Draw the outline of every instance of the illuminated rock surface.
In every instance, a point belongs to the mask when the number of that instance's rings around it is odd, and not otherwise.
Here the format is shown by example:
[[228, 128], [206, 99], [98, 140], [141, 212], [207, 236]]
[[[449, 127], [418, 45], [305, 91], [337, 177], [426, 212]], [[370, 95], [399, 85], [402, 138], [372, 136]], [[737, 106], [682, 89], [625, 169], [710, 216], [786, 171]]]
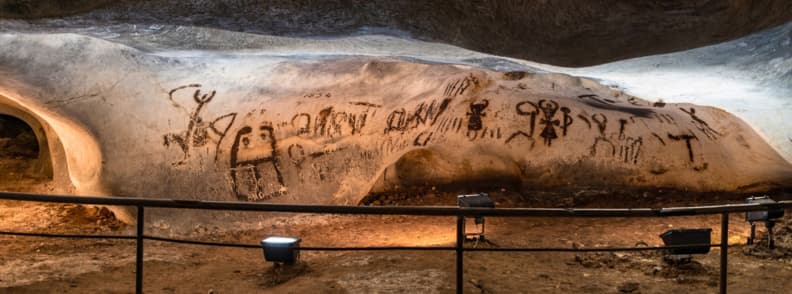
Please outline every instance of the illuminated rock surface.
[[[0, 0], [0, 152], [1, 190], [43, 193], [319, 204], [406, 205], [454, 205], [458, 193], [489, 192], [498, 207], [615, 208], [660, 207], [739, 203], [748, 195], [768, 194], [777, 200], [790, 199], [792, 180], [792, 130], [787, 119], [792, 113], [792, 1], [723, 0], [494, 1], [488, 0], [371, 1], [127, 0]], [[145, 248], [145, 292], [398, 292], [443, 293], [453, 291], [453, 260], [435, 252], [305, 252], [302, 266], [290, 273], [262, 265], [261, 252], [147, 241]], [[718, 254], [698, 257], [687, 271], [661, 261], [660, 254], [545, 254], [537, 255], [465, 255], [465, 292], [609, 292], [626, 289], [644, 292], [715, 292]], [[446, 217], [346, 216], [146, 208], [145, 235], [256, 245], [263, 236], [299, 236], [306, 246], [453, 246], [454, 220]], [[87, 239], [42, 239], [7, 236], [0, 249], [0, 287], [11, 292], [123, 292], [131, 290], [134, 242]], [[657, 235], [668, 228], [717, 227], [719, 218], [696, 216], [680, 218], [602, 219], [488, 218], [487, 242], [471, 246], [592, 248], [662, 245]], [[134, 215], [125, 209], [0, 200], [0, 224], [3, 230], [56, 233], [133, 234]], [[740, 215], [731, 215], [728, 244], [769, 260], [729, 253], [729, 273], [751, 283], [729, 280], [730, 291], [776, 293], [789, 288], [788, 252], [754, 250], [765, 245], [741, 246], [749, 232]], [[779, 248], [790, 223], [776, 224]]]
[[[667, 188], [698, 191], [763, 191], [788, 187], [792, 181], [792, 135], [785, 120], [790, 114], [791, 24], [786, 24], [729, 42], [682, 52], [650, 56], [581, 68], [558, 67], [533, 61], [564, 65], [587, 65], [716, 43], [789, 21], [789, 1], [768, 1], [760, 4], [702, 1], [616, 1], [608, 5], [562, 1], [521, 6], [486, 1], [401, 4], [372, 2], [358, 7], [344, 1], [271, 3], [237, 8], [241, 2], [161, 1], [32, 2], [9, 0], [0, 3], [0, 112], [19, 117], [32, 126], [51, 161], [38, 167], [52, 172], [56, 188], [63, 193], [202, 199], [310, 203], [356, 204], [372, 193], [439, 187], [450, 191], [505, 189], [515, 191], [594, 188], [612, 190]], [[466, 50], [452, 45], [533, 60], [529, 61]], [[429, 12], [436, 18], [416, 17]]]
[[15, 34], [0, 35], [0, 91], [5, 101], [41, 120], [51, 140], [50, 149], [63, 150], [64, 160], [54, 159], [55, 178], [73, 184], [79, 194], [104, 194], [226, 200], [356, 204], [369, 192], [419, 186], [467, 185], [522, 188], [581, 187], [668, 187], [681, 189], [730, 191], [771, 188], [788, 184], [792, 167], [744, 122], [722, 110], [705, 106], [648, 101], [605, 87], [591, 80], [553, 73], [495, 72], [475, 67], [416, 63], [387, 58], [319, 56], [312, 58], [234, 53], [192, 52], [177, 54], [151, 54], [100, 39], [70, 34]]

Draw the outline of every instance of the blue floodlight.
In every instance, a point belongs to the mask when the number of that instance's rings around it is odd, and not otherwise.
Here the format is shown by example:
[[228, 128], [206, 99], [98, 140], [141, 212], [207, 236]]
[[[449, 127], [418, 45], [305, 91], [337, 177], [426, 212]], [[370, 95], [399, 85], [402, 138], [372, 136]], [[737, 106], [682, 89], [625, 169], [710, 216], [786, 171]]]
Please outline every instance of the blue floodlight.
[[266, 238], [261, 241], [264, 256], [266, 261], [275, 262], [275, 263], [292, 264], [299, 260], [299, 244], [301, 240], [300, 238], [272, 236]]

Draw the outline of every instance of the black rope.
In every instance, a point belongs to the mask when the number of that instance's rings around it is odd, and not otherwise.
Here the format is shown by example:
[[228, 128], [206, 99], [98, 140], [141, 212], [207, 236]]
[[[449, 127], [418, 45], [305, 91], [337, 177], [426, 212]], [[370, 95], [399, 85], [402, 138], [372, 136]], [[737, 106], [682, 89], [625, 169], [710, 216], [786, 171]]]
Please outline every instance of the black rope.
[[455, 247], [422, 247], [400, 246], [393, 246], [371, 247], [312, 247], [300, 247], [296, 249], [303, 251], [452, 251], [456, 249]]
[[315, 205], [260, 203], [217, 201], [186, 200], [149, 198], [76, 196], [51, 195], [10, 192], [0, 192], [0, 199], [26, 201], [103, 205], [132, 206], [138, 206], [162, 208], [249, 211], [303, 213], [342, 214], [387, 215], [461, 216], [539, 217], [661, 217], [731, 213], [788, 208], [792, 207], [792, 201], [781, 201], [771, 204], [748, 203], [692, 207], [607, 209], [607, 208], [464, 208], [449, 206], [359, 206]]
[[167, 238], [163, 237], [151, 236], [144, 235], [144, 239], [159, 241], [164, 242], [184, 244], [199, 245], [221, 247], [229, 247], [254, 249], [261, 249], [261, 245], [244, 244], [232, 243], [214, 242], [204, 241], [190, 240]]
[[[634, 251], [649, 251], [679, 249], [685, 249], [707, 247], [719, 247], [721, 244], [691, 244], [689, 245], [678, 245], [646, 247], [618, 247], [596, 248], [564, 248], [542, 247], [522, 247], [500, 248], [477, 248], [465, 247], [463, 251], [520, 252], [611, 252]], [[301, 251], [452, 251], [457, 248], [450, 246], [427, 247], [407, 246], [386, 246], [352, 247], [322, 247], [309, 246], [294, 248]], [[261, 245], [219, 242], [178, 239], [155, 236], [144, 235], [143, 239], [172, 243], [207, 246], [240, 248], [251, 249], [262, 249]], [[98, 239], [136, 239], [136, 236], [114, 235], [95, 235], [61, 234], [35, 233], [22, 232], [0, 231], [0, 235], [10, 235], [55, 238], [75, 238]]]
[[65, 238], [88, 239], [131, 239], [133, 240], [137, 238], [135, 236], [119, 235], [97, 235], [75, 234], [62, 234], [40, 233], [24, 232], [4, 231], [0, 231], [0, 235], [25, 236], [35, 237], [54, 238]]
[[611, 252], [634, 251], [647, 251], [681, 249], [689, 249], [707, 247], [719, 247], [721, 244], [691, 244], [689, 245], [673, 245], [665, 246], [643, 247], [615, 247], [593, 248], [544, 248], [540, 247], [532, 248], [519, 247], [501, 248], [464, 248], [464, 251], [507, 251], [511, 252], [515, 251], [522, 252]]
[[[369, 247], [301, 247], [295, 248], [301, 251], [383, 251], [390, 250], [413, 251], [427, 251], [450, 250], [455, 250], [455, 247], [427, 247], [405, 246], [391, 246]], [[166, 242], [184, 244], [209, 246], [226, 247], [257, 249], [262, 249], [262, 245], [231, 243], [203, 241], [179, 239], [145, 235], [144, 239]]]

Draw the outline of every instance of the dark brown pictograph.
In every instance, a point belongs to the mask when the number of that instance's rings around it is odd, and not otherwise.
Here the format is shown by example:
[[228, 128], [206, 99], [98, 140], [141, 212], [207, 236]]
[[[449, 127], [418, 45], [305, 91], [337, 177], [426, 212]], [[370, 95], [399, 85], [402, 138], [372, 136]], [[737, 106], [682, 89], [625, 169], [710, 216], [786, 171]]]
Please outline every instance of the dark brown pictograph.
[[598, 152], [598, 147], [600, 143], [605, 144], [610, 147], [611, 151], [609, 155], [614, 156], [616, 152], [616, 148], [614, 144], [606, 137], [605, 133], [607, 126], [607, 118], [604, 114], [596, 113], [591, 116], [592, 120], [597, 126], [599, 132], [599, 136], [595, 138], [595, 141], [590, 148], [590, 156], [596, 156]]
[[619, 134], [619, 139], [624, 139], [625, 135], [624, 133], [625, 131], [626, 126], [628, 122], [626, 119], [619, 119], [619, 127], [620, 125]]
[[599, 113], [592, 115], [592, 120], [597, 126], [597, 128], [600, 134], [600, 136], [605, 136], [605, 131], [607, 127], [607, 123], [608, 121], [607, 117], [603, 114]]
[[[606, 135], [608, 117], [601, 113], [591, 115], [591, 119], [597, 127], [599, 134], [595, 139], [589, 150], [592, 157], [602, 153], [604, 156], [610, 156], [624, 163], [633, 164], [637, 164], [641, 156], [643, 145], [643, 138], [628, 136], [626, 130], [626, 126], [632, 119], [619, 119], [619, 133], [611, 132], [610, 135]], [[602, 152], [604, 147], [605, 153]]]
[[567, 131], [569, 127], [573, 122], [574, 121], [570, 114], [571, 112], [570, 108], [565, 107], [561, 107], [561, 109], [560, 109], [563, 114], [563, 116], [561, 124], [562, 131], [562, 135], [565, 136], [567, 135]]
[[586, 123], [587, 126], [590, 130], [591, 126], [591, 122], [589, 120], [586, 116], [582, 114], [578, 114], [578, 116], [577, 117], [582, 120], [582, 121]]
[[652, 134], [655, 138], [659, 140], [662, 145], [665, 146], [666, 144], [666, 143], [661, 136], [660, 136], [656, 133], [653, 132]]
[[277, 143], [272, 125], [263, 124], [255, 129], [249, 126], [245, 126], [238, 130], [231, 149], [230, 164], [230, 172], [233, 192], [238, 199], [248, 201], [255, 201], [271, 199], [285, 194], [285, 187], [278, 160]]
[[532, 137], [534, 133], [536, 121], [536, 118], [540, 111], [539, 106], [534, 103], [530, 101], [521, 101], [516, 106], [516, 111], [518, 115], [523, 116], [529, 116], [529, 132], [525, 132], [521, 130], [516, 131], [508, 137], [505, 142], [507, 144], [513, 140], [520, 137], [524, 137], [532, 141], [534, 141]]
[[654, 116], [662, 123], [672, 124], [676, 124], [675, 120], [674, 119], [672, 115], [666, 114], [655, 113]]
[[409, 112], [404, 107], [391, 112], [386, 119], [386, 127], [383, 133], [387, 134], [394, 131], [405, 132], [427, 124], [427, 123], [432, 126], [438, 122], [438, 118], [440, 118], [447, 109], [452, 99], [446, 98], [438, 103], [435, 99], [428, 105], [424, 102], [423, 102], [416, 106], [414, 110]]
[[609, 99], [602, 98], [595, 94], [586, 94], [584, 95], [579, 95], [578, 98], [585, 104], [599, 109], [617, 111], [627, 113], [635, 116], [647, 118], [651, 116], [651, 114], [656, 113], [651, 109], [642, 107], [638, 107], [635, 105], [621, 105], [616, 101]]
[[643, 141], [642, 137], [635, 138], [631, 137], [627, 137], [624, 139], [620, 139], [621, 144], [619, 150], [619, 157], [624, 163], [628, 163], [637, 164], [638, 160], [640, 157], [642, 149]]
[[695, 135], [689, 134], [685, 134], [675, 135], [668, 133], [668, 138], [673, 140], [676, 141], [680, 141], [684, 140], [687, 148], [690, 162], [694, 162], [694, 155], [691, 143], [691, 140], [698, 140], [698, 139]]
[[384, 154], [390, 154], [409, 147], [409, 144], [415, 142], [409, 142], [399, 137], [388, 137], [384, 139], [380, 145], [380, 151]]
[[313, 122], [313, 128], [311, 131], [311, 115], [303, 113], [296, 115], [292, 118], [292, 127], [298, 128], [298, 134], [304, 134], [316, 136], [323, 136], [332, 138], [347, 135], [351, 135], [360, 134], [365, 125], [369, 115], [369, 109], [378, 107], [378, 105], [357, 103], [353, 105], [366, 107], [361, 111], [340, 111], [332, 107], [325, 108], [319, 111]]
[[476, 139], [485, 137], [487, 130], [486, 126], [483, 130], [467, 130], [465, 135], [470, 142], [475, 141]]
[[310, 93], [303, 95], [303, 98], [328, 98], [332, 97], [332, 94], [330, 93], [317, 92], [313, 93]]
[[601, 104], [605, 104], [609, 103], [601, 99], [598, 95], [594, 94], [585, 94], [583, 95], [578, 95], [578, 99], [580, 99], [584, 101], [588, 100], [592, 100]]
[[380, 108], [382, 107], [382, 105], [366, 102], [362, 102], [358, 101], [356, 102], [350, 102], [350, 104], [358, 106], [363, 106], [367, 107]]
[[[532, 141], [537, 121], [537, 116], [542, 115], [538, 123], [543, 126], [540, 136], [544, 139], [544, 144], [548, 146], [552, 146], [552, 140], [559, 138], [555, 127], [561, 127], [562, 137], [567, 135], [569, 127], [574, 121], [571, 115], [571, 110], [566, 107], [559, 107], [557, 102], [550, 100], [540, 100], [538, 104], [530, 101], [525, 101], [519, 102], [516, 106], [516, 111], [519, 116], [529, 116], [528, 132], [521, 130], [514, 132], [506, 139], [505, 143], [509, 143], [515, 139], [523, 137]], [[560, 110], [562, 114], [561, 120], [555, 118], [556, 113]]]
[[321, 136], [330, 135], [330, 130], [328, 127], [328, 123], [332, 121], [331, 119], [331, 115], [333, 112], [333, 107], [328, 107], [321, 110], [317, 115], [315, 119], [313, 132], [315, 136], [316, 135]]
[[433, 136], [434, 132], [428, 132], [428, 135], [426, 131], [419, 133], [415, 138], [413, 142], [413, 146], [426, 146], [429, 142]]
[[489, 103], [488, 99], [484, 99], [480, 102], [476, 103], [471, 103], [469, 106], [469, 112], [467, 112], [468, 120], [468, 131], [477, 131], [482, 129], [483, 124], [482, 117], [486, 117], [486, 113], [483, 111], [488, 107]]
[[386, 120], [386, 127], [384, 133], [386, 134], [392, 131], [404, 131], [406, 128], [406, 112], [404, 108], [403, 108], [392, 111], [389, 115]]
[[293, 116], [291, 120], [291, 126], [297, 129], [298, 135], [310, 135], [311, 131], [311, 115], [304, 113], [300, 113]]
[[707, 122], [703, 120], [696, 115], [696, 110], [692, 107], [687, 110], [683, 108], [678, 108], [682, 111], [686, 113], [691, 117], [691, 121], [697, 129], [703, 133], [708, 139], [713, 140], [718, 139], [721, 134], [709, 126]]
[[470, 87], [479, 83], [477, 78], [471, 74], [471, 75], [464, 77], [466, 78], [459, 79], [452, 83], [449, 83], [443, 91], [444, 97], [454, 97], [459, 95], [463, 95], [468, 89]]
[[288, 147], [287, 152], [292, 162], [297, 168], [301, 168], [306, 156], [304, 147], [302, 145], [298, 144], [292, 144]]
[[544, 138], [545, 145], [550, 146], [552, 145], [552, 140], [559, 138], [556, 132], [555, 127], [561, 124], [560, 120], [554, 119], [554, 117], [559, 108], [559, 104], [554, 101], [546, 100], [540, 100], [538, 104], [540, 110], [543, 112], [543, 116], [540, 120], [539, 124], [545, 126], [539, 136]]
[[325, 150], [310, 152], [306, 151], [306, 148], [299, 144], [295, 143], [290, 145], [287, 149], [287, 153], [289, 158], [292, 162], [297, 168], [301, 168], [306, 159], [314, 159], [322, 157], [331, 153], [339, 151], [344, 150], [344, 148], [339, 148], [331, 150]]
[[[214, 143], [214, 160], [216, 160], [220, 151], [219, 147], [235, 120], [237, 115], [236, 113], [231, 113], [219, 116], [208, 122], [203, 118], [202, 113], [207, 105], [214, 99], [217, 91], [211, 91], [211, 93], [203, 94], [200, 89], [196, 89], [192, 96], [192, 101], [196, 104], [195, 108], [189, 111], [189, 118], [186, 131], [179, 133], [168, 133], [163, 136], [163, 145], [167, 147], [174, 143], [180, 148], [183, 153], [182, 159], [171, 164], [176, 165], [181, 165], [185, 163], [190, 156], [190, 150], [193, 148], [204, 147], [211, 143]], [[203, 87], [199, 84], [191, 84], [172, 89], [168, 94], [168, 98], [174, 106], [186, 111], [188, 110], [174, 99], [174, 94], [181, 90], [189, 88], [198, 88]]]

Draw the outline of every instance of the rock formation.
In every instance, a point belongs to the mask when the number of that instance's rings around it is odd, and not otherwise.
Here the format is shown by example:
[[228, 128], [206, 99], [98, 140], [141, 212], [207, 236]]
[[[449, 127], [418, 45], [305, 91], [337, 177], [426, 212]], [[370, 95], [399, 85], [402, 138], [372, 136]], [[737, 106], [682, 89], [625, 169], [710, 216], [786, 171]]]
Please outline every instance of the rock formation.
[[[742, 0], [608, 0], [601, 1], [549, 0], [505, 1], [499, 0], [435, 0], [413, 1], [369, 0], [314, 0], [266, 1], [234, 0], [213, 1], [197, 0], [0, 0], [0, 18], [23, 19], [56, 31], [68, 27], [82, 29], [94, 27], [109, 27], [129, 24], [141, 27], [156, 25], [191, 26], [279, 36], [305, 36], [332, 37], [374, 33], [385, 33], [454, 45], [473, 50], [550, 64], [568, 66], [594, 65], [616, 60], [688, 49], [721, 42], [742, 36], [792, 20], [792, 2], [785, 0], [748, 1]], [[240, 44], [213, 43], [210, 37], [208, 42], [186, 44], [197, 49], [241, 49]], [[0, 27], [16, 27], [15, 23], [0, 23]]]
[[111, 42], [73, 34], [14, 34], [0, 34], [0, 97], [3, 103], [36, 118], [46, 132], [56, 181], [72, 184], [79, 194], [306, 203], [356, 204], [368, 193], [415, 186], [450, 186], [474, 183], [494, 187], [536, 188], [565, 186], [650, 187], [727, 191], [790, 184], [792, 166], [741, 120], [721, 110], [700, 105], [647, 101], [604, 86], [593, 80], [556, 73], [520, 72], [496, 72], [469, 66], [419, 63], [385, 58], [347, 57], [305, 59], [232, 53], [182, 57], [151, 54]]

